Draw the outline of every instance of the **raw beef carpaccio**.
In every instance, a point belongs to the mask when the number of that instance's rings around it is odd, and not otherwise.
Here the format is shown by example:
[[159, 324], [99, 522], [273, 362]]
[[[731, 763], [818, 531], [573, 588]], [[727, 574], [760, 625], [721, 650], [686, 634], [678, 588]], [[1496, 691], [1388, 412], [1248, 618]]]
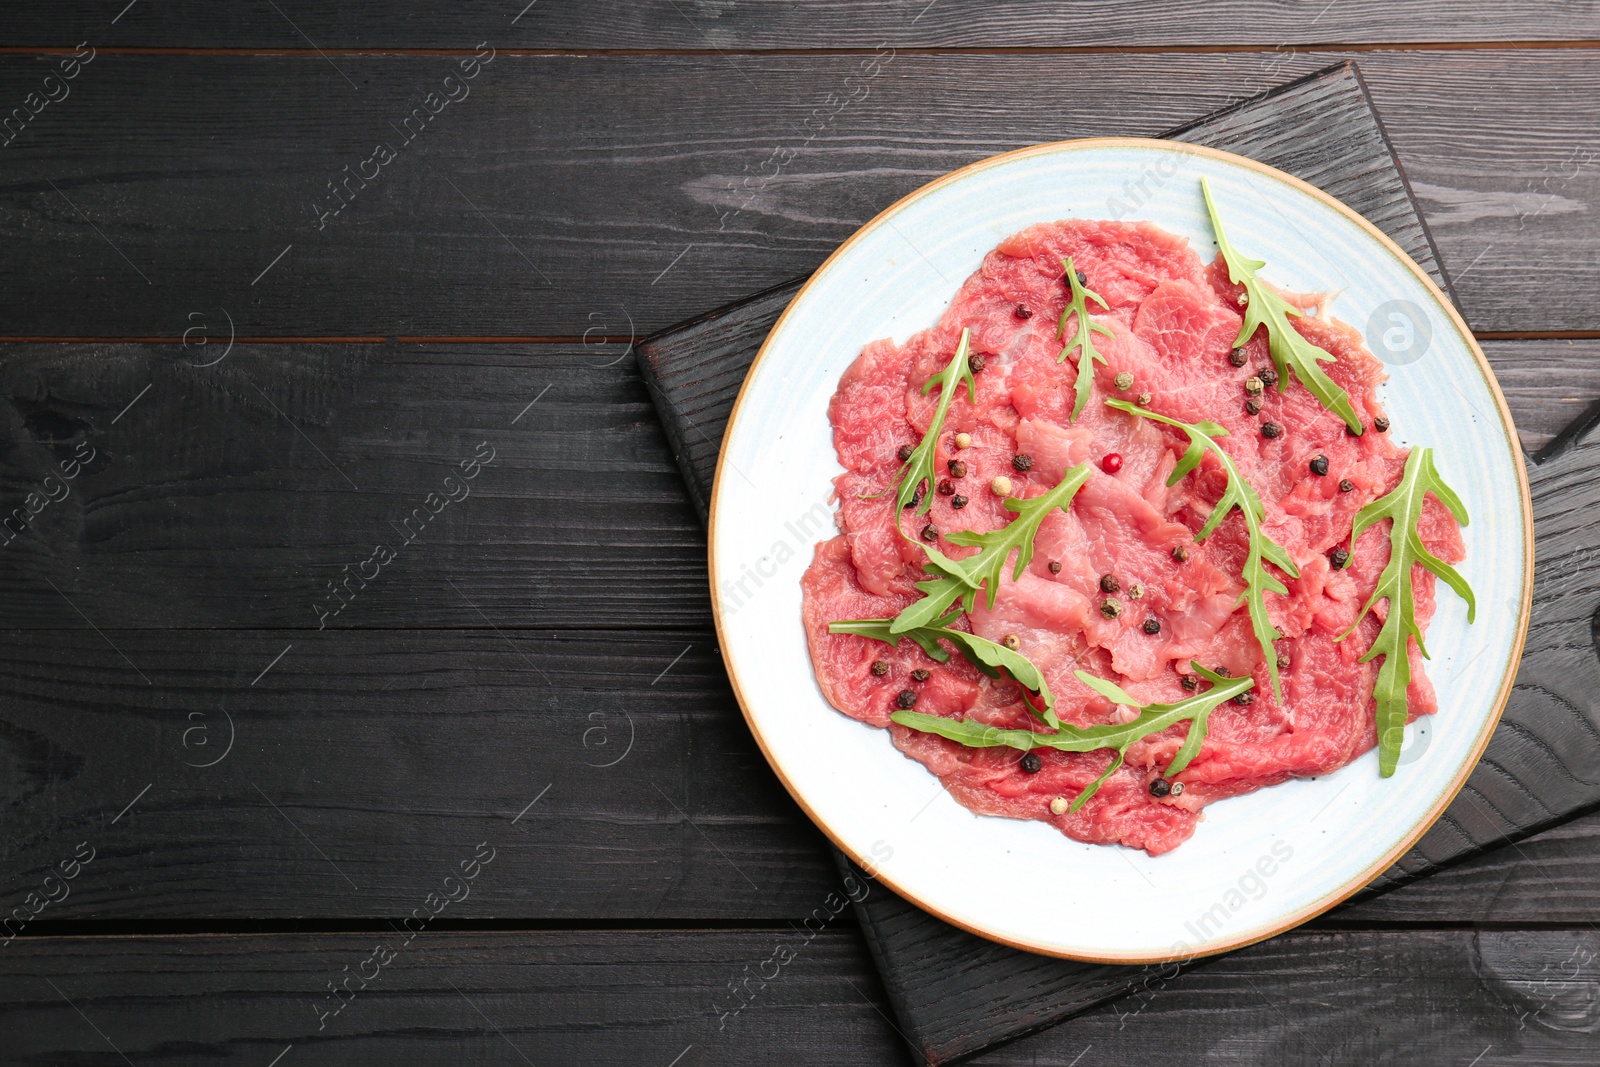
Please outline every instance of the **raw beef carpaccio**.
[[[1233, 356], [1242, 296], [1220, 259], [1208, 264], [1185, 241], [1150, 224], [1074, 220], [1036, 225], [1003, 241], [964, 284], [938, 324], [898, 345], [886, 340], [869, 344], [842, 377], [829, 409], [842, 474], [836, 478], [839, 535], [818, 545], [804, 580], [804, 614], [816, 676], [827, 699], [844, 714], [889, 731], [895, 746], [935, 774], [958, 801], [979, 814], [1046, 821], [1071, 838], [1164, 853], [1188, 839], [1211, 801], [1340, 768], [1376, 744], [1372, 688], [1381, 661], [1358, 662], [1381, 627], [1385, 600], [1341, 643], [1389, 558], [1387, 521], [1365, 530], [1346, 568], [1334, 567], [1329, 554], [1348, 548], [1356, 512], [1399, 484], [1408, 451], [1374, 427], [1382, 368], [1350, 326], [1315, 314], [1315, 300], [1285, 293], [1309, 312], [1291, 322], [1308, 339], [1338, 358], [1323, 368], [1347, 393], [1367, 432], [1355, 437], [1297, 381], [1264, 389], [1257, 413], [1247, 409], [1246, 380], [1272, 367], [1262, 329]], [[1050, 801], [1073, 798], [1105, 770], [1115, 753], [1033, 750], [1043, 766], [1029, 774], [1015, 748], [975, 748], [889, 722], [905, 690], [915, 693], [914, 710], [1003, 727], [1040, 730], [1015, 682], [983, 676], [957, 653], [938, 664], [910, 639], [896, 645], [827, 630], [835, 620], [893, 617], [920, 596], [923, 527], [933, 525], [938, 549], [957, 560], [979, 550], [947, 541], [952, 531], [993, 531], [1014, 519], [990, 485], [996, 477], [1010, 478], [1016, 498], [1040, 495], [1083, 461], [1093, 470], [1065, 513], [1053, 510], [1038, 530], [1032, 562], [1014, 583], [1009, 564], [991, 609], [983, 595], [956, 626], [1000, 643], [1008, 637], [1040, 668], [1055, 696], [1060, 720], [1080, 726], [1129, 720], [1137, 711], [1115, 705], [1077, 681], [1075, 669], [1111, 680], [1145, 703], [1183, 700], [1191, 662], [1255, 680], [1252, 702], [1217, 707], [1199, 755], [1181, 772], [1182, 794], [1155, 797], [1148, 788], [1184, 741], [1187, 721], [1135, 744], [1118, 770], [1079, 811], [1055, 814]], [[1263, 532], [1286, 549], [1300, 571], [1285, 596], [1265, 595], [1271, 621], [1280, 632], [1281, 704], [1273, 691], [1240, 594], [1248, 534], [1237, 510], [1201, 543], [1193, 540], [1227, 483], [1214, 456], [1169, 489], [1165, 482], [1189, 442], [1179, 430], [1105, 406], [1106, 398], [1123, 398], [1187, 423], [1211, 420], [1230, 431], [1220, 442], [1264, 502]], [[895, 506], [901, 447], [920, 444], [940, 395], [921, 388], [948, 365], [965, 328], [981, 361], [975, 402], [958, 386], [937, 445], [936, 475], [950, 483], [925, 514]], [[1061, 266], [1067, 256], [1109, 307], [1090, 318], [1114, 331], [1094, 338], [1106, 364], [1096, 365], [1093, 395], [1074, 421], [1077, 348], [1063, 362], [1058, 320], [1070, 297]], [[1430, 551], [1450, 563], [1465, 556], [1459, 525], [1431, 496], [1419, 531]], [[1409, 702], [1412, 715], [1434, 713], [1437, 700], [1413, 642]], [[1434, 577], [1415, 566], [1417, 620], [1425, 627], [1434, 610]], [[1317, 457], [1327, 458], [1326, 475], [1312, 472]]]

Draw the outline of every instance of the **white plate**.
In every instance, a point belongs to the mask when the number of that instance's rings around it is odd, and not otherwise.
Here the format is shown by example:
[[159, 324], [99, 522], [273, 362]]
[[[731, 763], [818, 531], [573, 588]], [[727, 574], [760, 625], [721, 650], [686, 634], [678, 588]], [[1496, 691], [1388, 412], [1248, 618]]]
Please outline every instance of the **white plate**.
[[[1532, 519], [1521, 455], [1502, 397], [1466, 326], [1421, 270], [1378, 230], [1326, 194], [1277, 171], [1228, 153], [1155, 140], [1101, 139], [1040, 146], [992, 158], [948, 175], [896, 203], [845, 242], [801, 290], [769, 336], [740, 394], [722, 448], [711, 512], [710, 555], [714, 605], [723, 654], [748, 723], [782, 781], [832, 840], [894, 890], [937, 916], [993, 940], [1047, 954], [1109, 962], [1152, 962], [1212, 953], [1271, 936], [1330, 908], [1382, 872], [1440, 815], [1482, 753], [1508, 694], [1525, 634], [1532, 573]], [[826, 408], [842, 373], [871, 339], [905, 338], [935, 323], [963, 282], [1002, 238], [1035, 223], [1073, 217], [1146, 219], [1187, 238], [1206, 261], [1216, 252], [1198, 186], [1207, 175], [1234, 244], [1267, 264], [1263, 276], [1292, 290], [1336, 292], [1330, 313], [1360, 328], [1390, 366], [1382, 396], [1401, 444], [1434, 446], [1438, 467], [1469, 509], [1464, 574], [1478, 596], [1478, 621], [1469, 627], [1463, 602], [1443, 587], [1428, 639], [1441, 711], [1422, 735], [1410, 728], [1398, 775], [1380, 780], [1375, 751], [1325, 778], [1290, 782], [1211, 805], [1192, 838], [1168, 855], [1074, 842], [1044, 823], [977, 816], [956, 803], [929, 772], [894, 749], [887, 734], [833, 710], [816, 685], [802, 625], [800, 579], [817, 541], [834, 534], [830, 481], [838, 471]]]

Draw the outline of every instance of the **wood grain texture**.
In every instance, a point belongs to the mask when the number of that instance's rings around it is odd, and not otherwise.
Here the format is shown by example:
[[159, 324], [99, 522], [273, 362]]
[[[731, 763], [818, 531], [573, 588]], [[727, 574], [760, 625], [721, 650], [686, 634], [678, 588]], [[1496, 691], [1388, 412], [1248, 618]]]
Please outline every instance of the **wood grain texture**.
[[0, 773], [6, 782], [0, 825], [0, 916], [13, 914], [82, 843], [96, 855], [65, 898], [50, 904], [39, 919], [188, 919], [407, 916], [484, 840], [499, 853], [491, 871], [447, 919], [798, 920], [838, 882], [819, 834], [777, 784], [736, 709], [710, 632], [534, 632], [485, 629], [425, 631], [12, 631], [0, 636]]
[[810, 49], [872, 47], [881, 42], [897, 48], [977, 47], [1000, 48], [1171, 47], [1219, 44], [1269, 46], [1375, 42], [1562, 41], [1600, 38], [1600, 17], [1589, 3], [1555, 4], [1524, 0], [1497, 5], [1493, 18], [1464, 18], [1448, 0], [1410, 0], [1404, 3], [1344, 2], [1326, 8], [1252, 0], [1197, 6], [1165, 0], [1133, 5], [1108, 0], [1040, 3], [1005, 0], [831, 0], [797, 5], [776, 0], [720, 0], [689, 3], [649, 0], [597, 4], [459, 2], [444, 8], [416, 1], [400, 4], [304, 2], [227, 11], [199, 0], [140, 5], [111, 24], [121, 6], [70, 0], [49, 5], [16, 5], [0, 17], [0, 39], [13, 46], [75, 46], [87, 35], [108, 47], [336, 49], [463, 48], [489, 35], [505, 48], [646, 49]]
[[[1097, 134], [1156, 135], [1345, 57], [1341, 52], [1147, 55], [898, 55], [887, 67], [861, 55], [725, 56], [498, 56], [408, 144], [400, 123], [456, 69], [457, 56], [102, 56], [81, 70], [67, 99], [45, 107], [8, 146], [0, 194], [2, 337], [180, 337], [191, 313], [232, 314], [240, 336], [639, 336], [810, 271], [865, 220], [903, 194], [965, 163], [1037, 142]], [[1590, 147], [1600, 136], [1600, 64], [1583, 50], [1359, 53], [1362, 67], [1473, 327], [1487, 331], [1594, 330], [1600, 169]], [[0, 100], [23, 101], [50, 68], [36, 56], [0, 57]], [[396, 154], [363, 188], [358, 174], [381, 142]], [[350, 206], [319, 224], [336, 202], [327, 184], [350, 179]], [[1066, 202], [1063, 210], [1101, 213], [1101, 205]]]
[[[703, 540], [625, 345], [238, 345], [218, 364], [222, 345], [8, 345], [0, 362], [0, 517], [26, 507], [29, 493], [64, 492], [43, 480], [86, 446], [97, 459], [66, 487], [68, 495], [0, 531], [0, 627], [707, 626], [709, 620]], [[323, 619], [340, 601], [327, 585], [374, 569], [362, 566], [382, 544], [399, 556], [339, 614]], [[494, 457], [474, 478], [464, 477], [479, 455]]]
[[[771, 930], [698, 932], [431, 933], [411, 939], [381, 928], [365, 934], [116, 938], [23, 938], [10, 945], [0, 982], [9, 1064], [122, 1063], [187, 1067], [203, 1064], [339, 1064], [510, 1063], [700, 1067], [757, 1063], [897, 1065], [917, 1063], [894, 1030], [857, 937], [825, 927], [815, 935], [787, 926]], [[982, 1066], [1110, 1067], [1141, 1063], [1391, 1063], [1531, 1065], [1591, 1065], [1600, 1006], [1600, 936], [1591, 931], [1417, 931], [1413, 932], [1293, 934], [1174, 978], [1154, 974], [1135, 996], [970, 1061]], [[327, 988], [348, 976], [353, 996], [337, 1016], [320, 1017], [334, 1001]], [[379, 970], [373, 952], [379, 944], [395, 955]], [[358, 974], [376, 975], [363, 990]]]

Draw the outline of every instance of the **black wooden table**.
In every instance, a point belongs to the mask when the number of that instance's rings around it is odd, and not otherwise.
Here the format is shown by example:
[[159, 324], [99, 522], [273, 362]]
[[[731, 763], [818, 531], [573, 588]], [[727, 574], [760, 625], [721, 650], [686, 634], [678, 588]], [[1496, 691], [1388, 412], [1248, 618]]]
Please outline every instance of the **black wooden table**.
[[[702, 532], [628, 349], [630, 339], [807, 271], [879, 208], [937, 175], [996, 152], [1068, 135], [1157, 133], [1342, 58], [1357, 58], [1454, 283], [1533, 451], [1587, 411], [1600, 392], [1600, 17], [1591, 4], [1311, 3], [731, 2], [365, 4], [77, 0], [0, 11], [0, 765], [0, 1017], [0, 1063], [366, 1063], [707, 1064], [910, 1062], [848, 909], [815, 935], [800, 927], [839, 882], [822, 838], [777, 785], [732, 702], [710, 628]], [[979, 1056], [982, 1064], [1269, 1063], [1595, 1064], [1600, 1046], [1600, 815], [1589, 815]], [[753, 997], [734, 990], [782, 949], [794, 957]]]

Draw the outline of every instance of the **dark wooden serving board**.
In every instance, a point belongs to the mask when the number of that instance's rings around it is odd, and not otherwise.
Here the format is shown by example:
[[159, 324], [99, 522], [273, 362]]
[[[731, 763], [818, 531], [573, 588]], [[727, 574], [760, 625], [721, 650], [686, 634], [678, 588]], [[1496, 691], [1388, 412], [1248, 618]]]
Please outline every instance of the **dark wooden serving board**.
[[[1589, 573], [1600, 560], [1600, 484], [1588, 474], [1600, 454], [1593, 411], [1530, 461], [1538, 545], [1534, 614], [1526, 653], [1505, 718], [1464, 791], [1422, 841], [1365, 892], [1385, 891], [1495, 845], [1523, 837], [1600, 806], [1600, 673], [1591, 626], [1600, 594]], [[962, 932], [883, 890], [858, 905], [859, 917], [906, 1038], [922, 1061], [939, 1065], [1054, 1023], [1148, 983], [1159, 968], [1083, 964], [1019, 952]], [[1354, 65], [1346, 62], [1171, 132], [1172, 138], [1230, 150], [1286, 170], [1330, 192], [1387, 232], [1449, 292], [1429, 237]], [[696, 506], [705, 518], [720, 444], [733, 401], [762, 340], [802, 283], [802, 278], [654, 335], [637, 345], [637, 358]]]

